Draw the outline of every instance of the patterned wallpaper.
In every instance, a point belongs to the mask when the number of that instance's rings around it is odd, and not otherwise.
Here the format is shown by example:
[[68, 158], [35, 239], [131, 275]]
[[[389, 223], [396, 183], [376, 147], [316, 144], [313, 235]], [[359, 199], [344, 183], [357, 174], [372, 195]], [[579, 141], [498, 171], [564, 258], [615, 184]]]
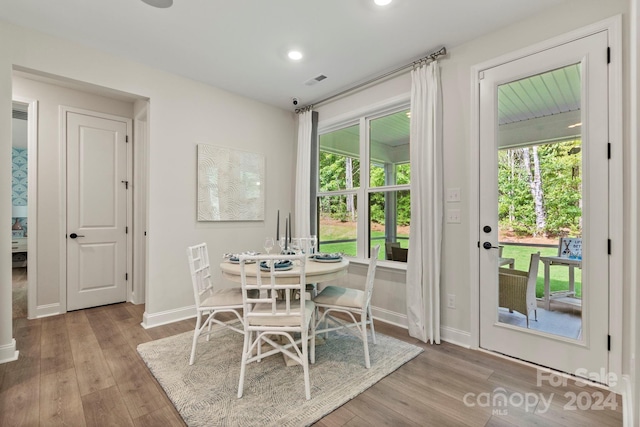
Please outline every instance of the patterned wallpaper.
[[[27, 149], [18, 148], [12, 147], [12, 205], [17, 206], [27, 206], [27, 180], [28, 176], [27, 161]], [[27, 224], [27, 218], [21, 218], [20, 222], [26, 234]], [[12, 218], [12, 226], [16, 219]]]

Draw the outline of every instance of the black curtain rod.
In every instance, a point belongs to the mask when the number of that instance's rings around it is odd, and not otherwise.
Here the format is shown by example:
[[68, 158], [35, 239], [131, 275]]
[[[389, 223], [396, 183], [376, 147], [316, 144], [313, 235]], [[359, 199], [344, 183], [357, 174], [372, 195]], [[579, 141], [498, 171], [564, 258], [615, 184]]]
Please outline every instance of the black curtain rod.
[[331, 96], [316, 102], [316, 103], [295, 109], [296, 114], [307, 111], [313, 107], [357, 90], [361, 88], [410, 68], [414, 67], [427, 62], [434, 61], [441, 56], [445, 56], [447, 52], [445, 47], [442, 47], [434, 52], [429, 54], [422, 58], [376, 77], [362, 83], [356, 85]]

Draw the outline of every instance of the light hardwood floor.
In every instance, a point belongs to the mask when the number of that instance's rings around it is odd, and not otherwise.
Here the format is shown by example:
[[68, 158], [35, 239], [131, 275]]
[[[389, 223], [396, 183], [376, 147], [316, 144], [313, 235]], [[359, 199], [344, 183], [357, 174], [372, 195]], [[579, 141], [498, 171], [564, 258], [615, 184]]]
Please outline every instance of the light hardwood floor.
[[[38, 320], [15, 319], [14, 334], [20, 354], [19, 360], [0, 365], [0, 426], [66, 425], [71, 426], [183, 426], [183, 421], [137, 353], [135, 348], [140, 343], [192, 330], [196, 321], [188, 320], [147, 330], [140, 327], [144, 306], [124, 303], [78, 311]], [[570, 410], [572, 395], [581, 398], [574, 406], [585, 405], [588, 397], [594, 404], [602, 391], [596, 388], [576, 386], [572, 380], [564, 387], [554, 387], [547, 382], [536, 386], [536, 370], [495, 356], [445, 343], [435, 346], [421, 344], [407, 336], [406, 330], [377, 323], [377, 331], [425, 347], [423, 353], [363, 393], [317, 422], [316, 426], [584, 426], [622, 426], [621, 399], [616, 398], [617, 410]], [[494, 407], [481, 406], [482, 398], [502, 393], [517, 404], [520, 397], [552, 399], [547, 411], [541, 400], [526, 411], [524, 406]]]

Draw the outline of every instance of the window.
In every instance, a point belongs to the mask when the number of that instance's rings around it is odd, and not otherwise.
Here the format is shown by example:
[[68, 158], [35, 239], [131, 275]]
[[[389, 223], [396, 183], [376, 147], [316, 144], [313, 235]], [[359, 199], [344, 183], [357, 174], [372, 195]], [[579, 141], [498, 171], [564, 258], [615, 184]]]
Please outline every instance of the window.
[[406, 104], [374, 114], [357, 118], [325, 129], [320, 126], [319, 134], [318, 171], [318, 230], [319, 250], [326, 252], [340, 252], [353, 257], [368, 258], [371, 246], [381, 244], [380, 258], [384, 259], [389, 248], [389, 255], [385, 257], [391, 260], [389, 243], [393, 242], [403, 248], [409, 248], [410, 210], [410, 183], [411, 171], [409, 153], [409, 131], [410, 115]]

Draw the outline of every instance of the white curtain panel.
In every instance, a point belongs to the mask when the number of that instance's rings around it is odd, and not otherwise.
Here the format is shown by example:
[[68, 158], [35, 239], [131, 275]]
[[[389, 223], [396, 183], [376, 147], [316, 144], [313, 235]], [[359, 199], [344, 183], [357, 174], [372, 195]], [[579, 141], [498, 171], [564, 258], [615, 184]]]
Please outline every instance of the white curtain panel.
[[296, 169], [294, 217], [293, 221], [295, 237], [306, 237], [310, 235], [310, 193], [311, 177], [310, 173], [311, 167], [311, 146], [312, 124], [312, 111], [310, 110], [298, 113], [297, 165]]
[[443, 211], [443, 157], [442, 128], [442, 97], [438, 62], [434, 61], [428, 65], [424, 64], [416, 68], [412, 72], [410, 143], [411, 173], [411, 216], [410, 243], [406, 279], [408, 329], [410, 335], [424, 342], [440, 344], [440, 284]]

